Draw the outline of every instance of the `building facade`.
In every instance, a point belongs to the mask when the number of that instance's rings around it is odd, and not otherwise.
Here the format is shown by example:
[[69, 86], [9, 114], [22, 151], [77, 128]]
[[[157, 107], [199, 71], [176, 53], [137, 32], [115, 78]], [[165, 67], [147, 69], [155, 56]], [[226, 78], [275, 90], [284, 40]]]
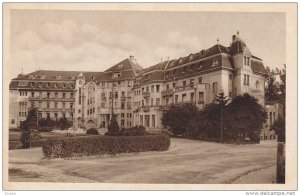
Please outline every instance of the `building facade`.
[[18, 127], [21, 121], [25, 120], [28, 110], [32, 106], [38, 107], [39, 115], [43, 117], [58, 118], [64, 116], [73, 122], [74, 129], [91, 127], [106, 128], [113, 112], [116, 116], [120, 127], [129, 127], [137, 125], [143, 125], [149, 130], [162, 130], [161, 118], [164, 111], [172, 104], [193, 103], [200, 109], [206, 104], [214, 102], [217, 94], [222, 91], [231, 99], [238, 95], [248, 93], [258, 99], [260, 104], [264, 105], [264, 95], [265, 69], [261, 59], [253, 55], [245, 42], [236, 35], [233, 35], [231, 45], [227, 47], [217, 44], [208, 49], [176, 59], [164, 61], [145, 69], [140, 66], [132, 56], [120, 62], [103, 72], [90, 72], [38, 71], [25, 75], [20, 75], [10, 82], [10, 127]]

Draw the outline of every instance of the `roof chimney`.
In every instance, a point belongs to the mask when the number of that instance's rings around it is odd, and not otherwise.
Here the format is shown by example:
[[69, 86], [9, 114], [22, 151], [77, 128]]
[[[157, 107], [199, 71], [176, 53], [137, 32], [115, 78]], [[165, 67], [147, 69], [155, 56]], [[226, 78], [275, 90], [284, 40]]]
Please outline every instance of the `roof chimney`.
[[130, 55], [130, 59], [134, 59], [134, 56], [132, 55]]
[[236, 35], [233, 35], [232, 37], [232, 41], [233, 43], [236, 39]]

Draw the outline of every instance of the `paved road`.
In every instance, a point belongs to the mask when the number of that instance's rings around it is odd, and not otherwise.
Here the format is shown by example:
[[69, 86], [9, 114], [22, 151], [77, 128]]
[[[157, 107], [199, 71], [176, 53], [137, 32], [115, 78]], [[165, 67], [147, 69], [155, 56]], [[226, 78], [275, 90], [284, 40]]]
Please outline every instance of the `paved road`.
[[[134, 154], [124, 154], [115, 156], [87, 157], [79, 159], [67, 159], [69, 160], [58, 159], [50, 160], [44, 159], [40, 148], [36, 148], [28, 150], [16, 150], [10, 151], [9, 168], [27, 169], [28, 172], [37, 172], [41, 177], [41, 181], [45, 180], [51, 182], [55, 181], [62, 182], [78, 181], [87, 182], [134, 183], [171, 183], [204, 184], [229, 183], [261, 183], [262, 178], [265, 179], [264, 183], [272, 183], [270, 175], [274, 175], [270, 169], [271, 174], [266, 173], [260, 177], [260, 171], [265, 171], [267, 168], [274, 167], [276, 163], [276, 147], [277, 143], [274, 141], [264, 141], [260, 144], [252, 145], [241, 145], [221, 144], [184, 139], [179, 139], [171, 138], [170, 150], [162, 152], [150, 152]], [[14, 179], [17, 179], [15, 175]]]

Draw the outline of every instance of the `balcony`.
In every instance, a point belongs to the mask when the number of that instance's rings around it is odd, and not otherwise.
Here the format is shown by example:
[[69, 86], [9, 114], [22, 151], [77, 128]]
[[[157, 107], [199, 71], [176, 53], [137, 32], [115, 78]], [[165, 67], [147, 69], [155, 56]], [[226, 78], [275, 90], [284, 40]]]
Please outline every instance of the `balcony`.
[[164, 105], [160, 105], [162, 106], [159, 106], [159, 110], [161, 111], [165, 111], [168, 110], [168, 106]]
[[143, 92], [143, 96], [145, 100], [146, 99], [150, 97], [150, 92]]
[[169, 90], [165, 90], [161, 92], [163, 98], [164, 97], [169, 97], [173, 95], [173, 90], [171, 89], [167, 89]]
[[143, 109], [144, 112], [150, 112], [150, 107], [148, 106], [144, 106]]
[[70, 112], [74, 113], [75, 111], [75, 109], [73, 108], [39, 108], [38, 111], [45, 112]]
[[64, 98], [60, 97], [62, 98], [50, 97], [29, 97], [29, 101], [66, 101], [75, 102], [75, 98], [74, 97]]
[[180, 86], [175, 88], [175, 91], [192, 90], [193, 90], [197, 87], [195, 85], [191, 84], [190, 85]]

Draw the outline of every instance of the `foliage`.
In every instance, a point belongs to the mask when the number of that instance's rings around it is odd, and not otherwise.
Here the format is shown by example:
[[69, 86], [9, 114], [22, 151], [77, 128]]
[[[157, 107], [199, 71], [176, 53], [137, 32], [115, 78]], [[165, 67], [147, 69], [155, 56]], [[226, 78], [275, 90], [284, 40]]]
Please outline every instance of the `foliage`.
[[71, 128], [71, 124], [70, 123], [65, 116], [63, 117], [61, 117], [58, 122], [58, 127], [59, 125], [60, 130], [65, 130], [69, 128], [70, 126]]
[[92, 137], [89, 136], [85, 137], [77, 137], [50, 139], [46, 141], [42, 148], [44, 155], [49, 158], [65, 158], [83, 156], [89, 156], [106, 154], [129, 153], [134, 152], [157, 151], [161, 151], [168, 150], [170, 143], [170, 137], [166, 135], [149, 135], [145, 136], [119, 137], [120, 136]]
[[30, 108], [30, 109], [26, 118], [26, 120], [21, 123], [20, 128], [21, 130], [25, 131], [29, 131], [31, 129], [36, 129], [37, 127], [37, 109], [35, 108]]
[[278, 116], [278, 118], [271, 127], [271, 129], [275, 131], [275, 132], [278, 136], [281, 139], [279, 140], [285, 141], [286, 130], [285, 125], [285, 120], [284, 118], [280, 116], [279, 118]]
[[104, 134], [106, 135], [115, 136], [119, 135], [119, 126], [117, 121], [116, 118], [115, 114], [112, 114], [112, 117], [108, 126], [108, 131]]
[[220, 138], [221, 142], [223, 142], [223, 138], [224, 126], [224, 111], [225, 107], [228, 102], [227, 95], [226, 97], [223, 91], [221, 92], [217, 95], [216, 101], [220, 104], [218, 104], [220, 108]]
[[186, 134], [186, 136], [191, 136], [195, 137], [198, 136], [205, 137], [214, 138], [218, 137], [218, 131], [220, 128], [219, 124], [220, 120], [220, 107], [216, 104], [212, 103], [208, 105], [207, 105], [193, 118], [192, 118], [187, 127]]
[[22, 148], [27, 149], [25, 148], [30, 148], [31, 144], [32, 137], [31, 136], [32, 131], [37, 128], [37, 109], [35, 108], [31, 108], [29, 111], [25, 121], [22, 122], [20, 126], [20, 128], [22, 131], [20, 139], [20, 141], [22, 144]]
[[22, 144], [22, 148], [27, 149], [25, 148], [30, 148], [31, 146], [31, 130], [23, 130], [21, 134], [20, 141]]
[[[270, 103], [278, 102], [284, 105], [285, 105], [286, 87], [286, 66], [285, 64], [283, 69], [277, 69], [279, 68], [273, 69], [272, 70], [268, 67], [266, 68], [267, 76], [266, 75], [265, 97], [266, 101]], [[278, 79], [279, 77], [279, 81]]]
[[140, 125], [138, 126], [136, 126], [129, 128], [126, 129], [124, 128], [121, 130], [119, 135], [122, 136], [143, 136], [147, 134], [146, 129], [144, 126]]
[[176, 105], [171, 105], [168, 110], [164, 113], [163, 112], [163, 116], [161, 120], [162, 121], [162, 125], [167, 128], [175, 135], [179, 135], [184, 134], [188, 125], [190, 120], [196, 116], [198, 115], [198, 111], [197, 107], [193, 104], [187, 103], [188, 104]]
[[42, 127], [38, 127], [38, 131], [41, 132], [51, 132], [54, 128], [55, 127], [44, 126], [40, 126]]
[[98, 130], [95, 128], [91, 128], [87, 130], [86, 133], [86, 134], [97, 135], [99, 134]]
[[233, 139], [243, 139], [248, 138], [251, 140], [258, 140], [260, 132], [267, 118], [267, 115], [264, 109], [258, 102], [258, 100], [246, 93], [246, 94], [235, 97], [232, 102], [228, 106], [227, 111], [228, 121], [227, 130]]

